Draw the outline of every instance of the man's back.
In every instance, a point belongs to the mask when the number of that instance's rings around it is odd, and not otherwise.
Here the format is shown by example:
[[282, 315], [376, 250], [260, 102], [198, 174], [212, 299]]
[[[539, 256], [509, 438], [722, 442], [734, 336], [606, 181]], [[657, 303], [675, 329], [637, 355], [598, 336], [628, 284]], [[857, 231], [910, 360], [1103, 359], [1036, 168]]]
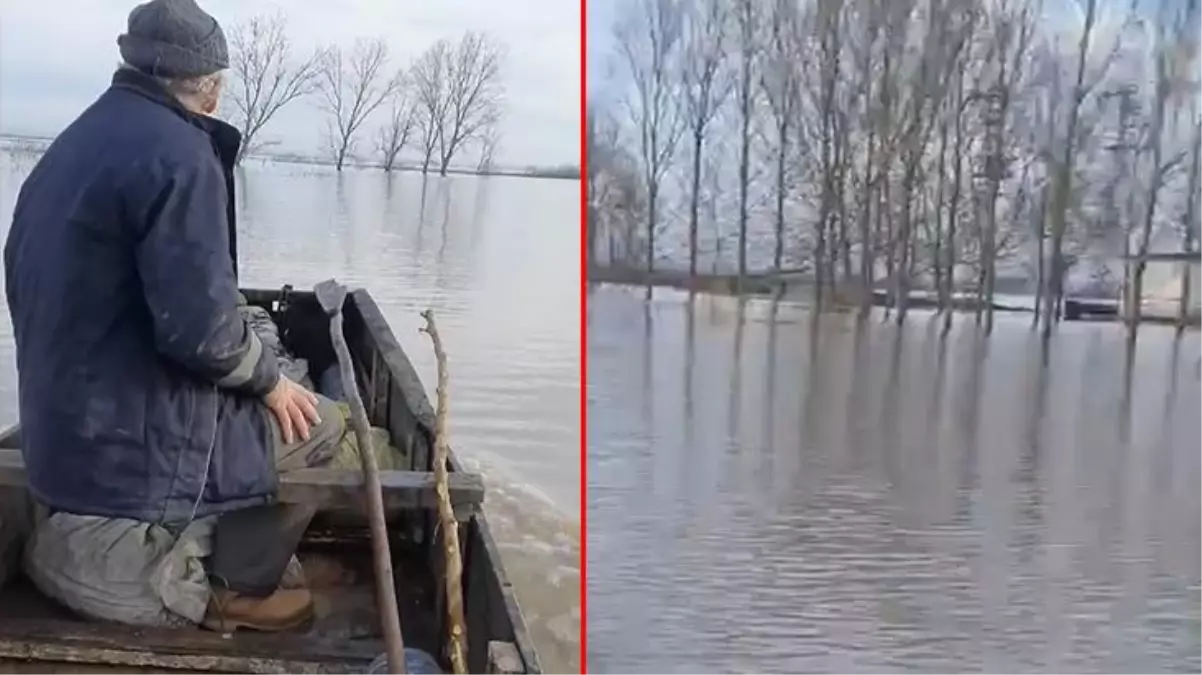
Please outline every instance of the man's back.
[[20, 368], [23, 398], [51, 405], [60, 400], [63, 387], [94, 384], [105, 375], [96, 369], [106, 365], [127, 367], [154, 357], [153, 326], [138, 277], [136, 243], [144, 233], [138, 231], [139, 210], [152, 205], [154, 191], [170, 178], [161, 174], [168, 161], [180, 161], [182, 144], [194, 153], [198, 143], [208, 142], [202, 132], [162, 107], [132, 92], [111, 88], [58, 137], [36, 166], [20, 191], [5, 249], [6, 290], [16, 333], [19, 366], [24, 360], [38, 369]]
[[[229, 175], [218, 159], [211, 133], [158, 97], [151, 77], [119, 70], [112, 87], [54, 141], [21, 190], [5, 250], [6, 288], [16, 339], [24, 452], [32, 492], [42, 501], [62, 510], [148, 520], [185, 520], [205, 510], [201, 501], [263, 502], [275, 487], [265, 447], [267, 430], [261, 414], [248, 414], [252, 400], [220, 393], [203, 368], [224, 369], [223, 358], [234, 364], [252, 340], [234, 310], [236, 287], [228, 241]], [[213, 485], [210, 473], [223, 470], [222, 446], [251, 446], [251, 464], [241, 467], [259, 478]], [[254, 457], [255, 446], [261, 446], [264, 457]]]
[[[233, 169], [242, 139], [237, 129], [212, 117], [219, 105], [229, 53], [221, 25], [191, 0], [149, 0], [130, 11], [127, 31], [117, 38], [123, 63], [106, 93], [59, 137], [30, 176], [19, 197], [5, 252], [8, 300], [16, 336], [23, 452], [31, 494], [55, 513], [40, 523], [27, 550], [30, 578], [45, 594], [94, 619], [154, 624], [175, 615], [221, 629], [288, 630], [312, 615], [312, 595], [304, 588], [278, 588], [315, 509], [311, 506], [270, 504], [278, 485], [277, 466], [317, 466], [328, 459], [342, 436], [340, 409], [280, 375], [276, 354], [251, 330], [240, 309], [234, 265]], [[186, 540], [186, 521], [217, 514], [206, 571], [222, 583], [214, 589], [192, 575], [200, 566]], [[164, 555], [190, 572], [183, 588], [170, 589]]]

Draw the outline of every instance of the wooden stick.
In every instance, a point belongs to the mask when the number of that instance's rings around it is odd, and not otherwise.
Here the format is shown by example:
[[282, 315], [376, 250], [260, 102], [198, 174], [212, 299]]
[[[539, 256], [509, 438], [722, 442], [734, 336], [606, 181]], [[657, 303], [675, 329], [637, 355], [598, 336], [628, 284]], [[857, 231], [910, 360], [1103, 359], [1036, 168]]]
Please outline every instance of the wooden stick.
[[384, 512], [378, 464], [371, 439], [370, 426], [355, 378], [351, 356], [343, 332], [342, 306], [347, 290], [333, 280], [319, 283], [314, 289], [319, 302], [330, 317], [330, 334], [340, 367], [344, 392], [351, 410], [351, 421], [357, 438], [364, 480], [372, 543], [374, 568], [377, 584], [377, 602], [384, 636], [390, 674], [405, 674], [404, 646], [400, 623], [392, 564]]
[[448, 468], [449, 444], [447, 438], [448, 380], [447, 358], [435, 322], [433, 311], [429, 309], [421, 313], [427, 324], [423, 329], [431, 338], [437, 363], [437, 402], [434, 435], [434, 467], [436, 491], [439, 497], [438, 509], [440, 525], [443, 535], [443, 548], [445, 568], [445, 586], [449, 632], [448, 648], [454, 674], [468, 673], [465, 655], [466, 633], [461, 582], [462, 572], [462, 561], [460, 555], [458, 527], [449, 497], [448, 482]]

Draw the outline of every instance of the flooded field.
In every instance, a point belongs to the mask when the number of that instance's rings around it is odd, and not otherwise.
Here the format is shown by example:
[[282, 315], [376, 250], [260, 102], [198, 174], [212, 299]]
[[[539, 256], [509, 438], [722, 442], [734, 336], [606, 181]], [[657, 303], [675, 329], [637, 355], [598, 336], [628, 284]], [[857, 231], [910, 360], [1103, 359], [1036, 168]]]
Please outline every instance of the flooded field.
[[967, 316], [944, 338], [929, 313], [913, 312], [902, 330], [876, 316], [861, 324], [852, 314], [814, 317], [796, 305], [663, 293], [645, 304], [641, 289], [594, 288], [589, 301], [589, 667], [591, 672], [1198, 672], [1200, 665], [1199, 335], [1150, 326], [1143, 330], [1134, 362], [1126, 361], [1121, 326], [1067, 323], [1044, 349], [1023, 315], [1001, 314], [991, 338], [979, 334]]

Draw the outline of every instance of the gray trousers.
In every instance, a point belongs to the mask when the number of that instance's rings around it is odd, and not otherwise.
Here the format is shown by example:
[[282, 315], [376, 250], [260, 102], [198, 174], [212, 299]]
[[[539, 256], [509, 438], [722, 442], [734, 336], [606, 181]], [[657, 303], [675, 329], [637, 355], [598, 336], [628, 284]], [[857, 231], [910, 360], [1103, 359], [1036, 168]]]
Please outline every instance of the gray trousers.
[[[265, 597], [275, 592], [304, 533], [317, 511], [316, 507], [298, 504], [271, 504], [223, 514], [218, 518], [213, 535], [213, 548], [209, 561], [209, 571], [213, 588], [226, 588], [241, 595]], [[263, 411], [270, 421], [278, 471], [282, 474], [302, 468], [317, 468], [328, 464], [338, 451], [346, 425], [342, 411], [335, 402], [318, 394], [318, 412], [321, 422], [310, 429], [310, 440], [284, 444], [280, 427], [273, 414], [264, 406]]]

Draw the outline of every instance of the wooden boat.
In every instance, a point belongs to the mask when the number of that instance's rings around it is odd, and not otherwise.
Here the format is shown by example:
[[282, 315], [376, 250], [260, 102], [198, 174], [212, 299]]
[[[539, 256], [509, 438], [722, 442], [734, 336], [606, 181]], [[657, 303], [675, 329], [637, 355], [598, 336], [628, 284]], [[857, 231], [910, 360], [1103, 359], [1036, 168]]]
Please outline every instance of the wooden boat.
[[[228, 637], [199, 628], [147, 629], [83, 620], [42, 596], [20, 575], [0, 589], [0, 672], [182, 672], [279, 673], [364, 672], [384, 649], [375, 608], [369, 534], [362, 504], [362, 478], [359, 470], [309, 469], [282, 476], [279, 498], [282, 502], [319, 504], [321, 511], [307, 533], [299, 554], [316, 601], [317, 617], [305, 633], [271, 634], [240, 632]], [[388, 429], [395, 447], [403, 449], [411, 470], [381, 472], [405, 645], [438, 656], [446, 672], [445, 591], [441, 582], [432, 456], [433, 411], [416, 372], [369, 293], [359, 290], [348, 294], [344, 310], [344, 332], [355, 363], [356, 377], [372, 425]], [[484, 487], [480, 476], [467, 473], [452, 455], [449, 492], [459, 520], [469, 672], [540, 673], [540, 664], [483, 512]], [[309, 360], [310, 372], [319, 373], [336, 362], [329, 336], [329, 322], [312, 292], [295, 292], [286, 286], [281, 290], [244, 290], [248, 302], [271, 310], [289, 352]], [[27, 499], [18, 425], [0, 435], [0, 499]]]

